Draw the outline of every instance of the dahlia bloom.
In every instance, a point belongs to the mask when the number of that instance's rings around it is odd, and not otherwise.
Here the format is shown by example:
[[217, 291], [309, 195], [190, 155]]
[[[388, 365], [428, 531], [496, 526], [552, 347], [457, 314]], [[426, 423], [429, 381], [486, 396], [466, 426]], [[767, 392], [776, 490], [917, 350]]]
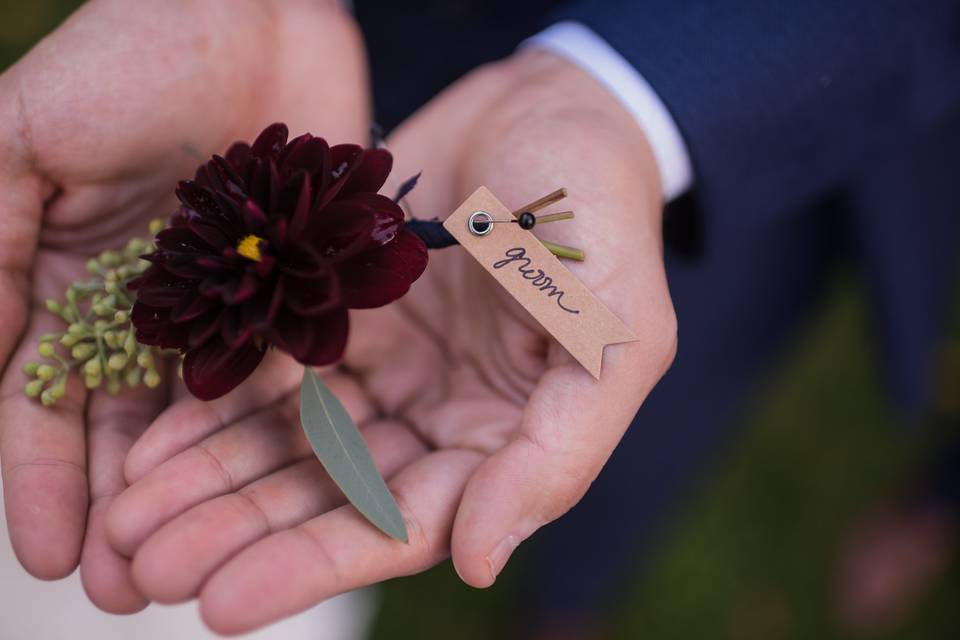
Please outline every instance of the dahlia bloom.
[[181, 204], [169, 227], [156, 235], [156, 251], [144, 257], [152, 265], [128, 287], [137, 293], [132, 316], [138, 342], [184, 352], [183, 377], [189, 390], [204, 401], [222, 396], [244, 380], [258, 365], [268, 347], [274, 345], [305, 365], [319, 366], [338, 362], [345, 349], [349, 324], [347, 310], [383, 306], [403, 296], [427, 266], [427, 250], [420, 238], [403, 228], [403, 212], [394, 201], [378, 193], [393, 166], [390, 152], [345, 144], [331, 147], [322, 139], [306, 134], [288, 142], [287, 126], [275, 123], [262, 132], [252, 146], [236, 142], [223, 157], [216, 156], [198, 169], [194, 180], [181, 182], [176, 194]]

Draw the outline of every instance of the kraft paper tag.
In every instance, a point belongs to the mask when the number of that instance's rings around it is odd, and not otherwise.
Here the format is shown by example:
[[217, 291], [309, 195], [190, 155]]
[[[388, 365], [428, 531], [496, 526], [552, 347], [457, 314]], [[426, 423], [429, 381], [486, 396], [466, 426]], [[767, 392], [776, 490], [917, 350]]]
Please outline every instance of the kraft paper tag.
[[478, 211], [486, 212], [496, 221], [513, 221], [515, 216], [487, 189], [481, 186], [445, 221], [443, 225], [474, 258], [579, 362], [596, 378], [600, 378], [603, 350], [606, 345], [636, 341], [636, 335], [583, 285], [530, 231], [522, 229], [518, 224], [493, 224], [493, 230], [486, 235], [477, 236], [468, 229], [469, 216]]

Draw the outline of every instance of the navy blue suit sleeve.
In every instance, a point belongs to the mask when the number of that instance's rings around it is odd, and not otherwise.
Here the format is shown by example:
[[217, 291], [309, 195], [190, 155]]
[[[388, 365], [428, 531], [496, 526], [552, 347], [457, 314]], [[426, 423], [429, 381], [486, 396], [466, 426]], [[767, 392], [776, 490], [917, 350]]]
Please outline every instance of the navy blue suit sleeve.
[[891, 0], [807, 0], [803, 2], [636, 0], [583, 0], [565, 5], [554, 18], [580, 21], [602, 36], [628, 60], [657, 91], [678, 124], [691, 155], [698, 198], [708, 215], [768, 216], [806, 204], [839, 186], [879, 155], [895, 153], [899, 143], [927, 130], [960, 106], [960, 4], [952, 0], [895, 1]]

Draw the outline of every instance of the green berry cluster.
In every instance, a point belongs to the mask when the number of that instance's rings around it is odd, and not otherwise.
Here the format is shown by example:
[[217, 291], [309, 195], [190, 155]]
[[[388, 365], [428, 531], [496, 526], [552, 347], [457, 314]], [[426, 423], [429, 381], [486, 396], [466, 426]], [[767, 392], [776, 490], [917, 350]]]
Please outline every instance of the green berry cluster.
[[[153, 249], [153, 244], [141, 238], [133, 238], [120, 251], [108, 250], [87, 262], [86, 268], [94, 277], [88, 282], [74, 283], [66, 290], [63, 303], [52, 299], [45, 301], [48, 311], [60, 317], [67, 325], [65, 332], [42, 335], [37, 349], [44, 362], [27, 362], [23, 369], [29, 380], [24, 389], [28, 397], [39, 398], [43, 405], [51, 406], [65, 394], [68, 376], [72, 370], [79, 371], [88, 390], [104, 386], [109, 394], [118, 394], [125, 385], [132, 388], [142, 383], [153, 389], [162, 381], [156, 367], [158, 349], [137, 343], [130, 317], [135, 299], [127, 289], [128, 282], [142, 273], [150, 264], [139, 257]], [[150, 222], [150, 232], [153, 236], [165, 227], [162, 219]]]

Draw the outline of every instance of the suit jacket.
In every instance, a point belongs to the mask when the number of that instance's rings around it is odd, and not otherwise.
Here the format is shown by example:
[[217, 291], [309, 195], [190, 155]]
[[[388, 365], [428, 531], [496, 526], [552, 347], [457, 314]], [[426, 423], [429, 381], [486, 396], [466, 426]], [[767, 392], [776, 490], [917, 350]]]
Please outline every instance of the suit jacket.
[[[893, 0], [808, 0], [804, 2], [633, 0], [582, 0], [578, 2], [479, 0], [412, 0], [404, 3], [360, 0], [355, 8], [370, 49], [377, 116], [388, 129], [470, 68], [509, 54], [522, 39], [558, 20], [576, 20], [593, 29], [629, 60], [661, 96], [680, 128], [693, 163], [696, 188], [667, 211], [666, 226], [675, 252], [688, 255], [715, 251], [762, 228], [796, 222], [795, 217], [829, 218], [828, 231], [866, 280], [894, 397], [907, 410], [922, 408], [929, 397], [934, 352], [948, 316], [960, 229], [960, 4], [953, 0], [926, 0], [914, 4]], [[684, 322], [681, 316], [680, 356], [684, 348]], [[797, 250], [786, 239], [781, 251]], [[749, 336], [736, 337], [749, 349]]]

